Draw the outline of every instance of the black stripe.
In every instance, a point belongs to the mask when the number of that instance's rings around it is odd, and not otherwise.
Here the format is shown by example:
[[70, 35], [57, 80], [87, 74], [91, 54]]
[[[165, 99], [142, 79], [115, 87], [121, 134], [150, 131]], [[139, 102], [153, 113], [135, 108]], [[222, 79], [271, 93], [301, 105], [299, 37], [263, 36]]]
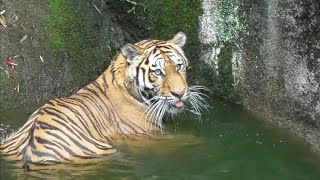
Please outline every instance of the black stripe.
[[20, 141], [19, 144], [13, 147], [8, 148], [8, 152], [7, 150], [6, 154], [10, 154], [11, 152], [11, 154], [15, 152], [15, 154], [21, 155], [20, 154], [23, 153], [23, 148], [22, 151], [21, 150], [19, 154], [18, 152], [19, 149], [17, 148], [20, 148], [22, 144], [23, 144], [29, 141], [30, 135], [30, 133], [29, 133], [26, 138]]
[[[26, 133], [23, 131], [28, 130], [30, 129], [28, 128], [31, 128], [33, 124], [36, 120], [28, 120], [26, 124], [20, 129], [16, 132], [10, 136], [9, 137], [9, 138], [4, 141], [2, 145], [6, 144], [6, 146], [4, 146], [0, 147], [0, 149], [5, 149], [15, 143], [16, 140], [20, 140], [18, 139], [21, 138], [21, 134]], [[7, 144], [8, 143], [10, 144]]]
[[[92, 104], [92, 108], [93, 106], [99, 113], [100, 116], [100, 112], [104, 117], [106, 119], [108, 119], [109, 115], [108, 117], [107, 114], [105, 112], [94, 97], [89, 94], [81, 93], [80, 96], [88, 100]], [[105, 107], [110, 115], [109, 111], [109, 108], [107, 104], [104, 102], [106, 101], [104, 101], [100, 99], [100, 100], [104, 106], [104, 109]], [[90, 89], [87, 90], [92, 93]], [[109, 125], [106, 125], [106, 129], [107, 127]], [[102, 121], [105, 122], [107, 121]]]
[[[108, 101], [111, 105], [113, 109], [113, 111], [108, 111], [113, 113], [112, 114], [114, 115], [114, 121], [112, 121], [116, 123], [116, 125], [122, 134], [124, 134], [121, 128], [120, 127], [119, 123], [118, 123], [114, 114], [114, 112], [118, 113], [117, 112], [109, 98], [108, 98], [106, 94], [102, 93], [102, 89], [97, 86], [96, 86], [103, 95]], [[104, 102], [103, 101], [100, 96], [97, 96], [100, 100], [100, 101]], [[121, 117], [117, 114], [120, 119]]]
[[[48, 126], [48, 129], [58, 131], [64, 135], [73, 142], [76, 141], [76, 140], [69, 135], [68, 132], [64, 131], [61, 129], [55, 126], [48, 124], [44, 122], [40, 122], [38, 123], [41, 127], [45, 127], [47, 128]], [[60, 139], [64, 142], [70, 146], [72, 146], [64, 140], [59, 136], [53, 133], [53, 131], [47, 131], [49, 132], [45, 132], [49, 135], [53, 135], [51, 136], [58, 138], [56, 139]], [[70, 130], [68, 131], [75, 135], [79, 140], [79, 136], [77, 136], [73, 131], [68, 128], [66, 129]], [[52, 120], [56, 122], [58, 121]], [[60, 124], [62, 123], [57, 122]], [[64, 124], [63, 126], [65, 127]]]
[[[83, 140], [87, 141], [89, 143], [94, 144], [94, 146], [99, 147], [97, 146], [101, 146], [95, 142], [87, 137], [86, 135], [81, 132], [80, 133], [77, 129], [73, 129], [79, 134], [74, 133], [74, 131], [70, 128], [64, 124], [63, 124], [59, 121], [55, 119], [51, 119], [54, 121], [65, 127], [67, 130], [77, 137], [80, 141]], [[76, 142], [76, 140], [71, 137], [67, 134], [65, 134], [72, 142]], [[90, 133], [90, 137], [93, 138], [91, 134]]]
[[[85, 150], [91, 153], [91, 154], [95, 154], [95, 153], [86, 147], [81, 144], [75, 139], [68, 134], [70, 133], [67, 132], [70, 132], [74, 135], [76, 135], [71, 129], [67, 127], [68, 131], [66, 132], [62, 130], [61, 129], [46, 123], [42, 122], [40, 123], [43, 124], [46, 126], [50, 127], [50, 128], [55, 130], [58, 131], [64, 135], [72, 142], [81, 149]], [[98, 144], [93, 143], [95, 142], [89, 142], [99, 149], [102, 149], [96, 146], [101, 146]], [[69, 149], [67, 147], [61, 144], [59, 145], [63, 146], [65, 149]], [[83, 137], [83, 135], [81, 134], [79, 135]], [[88, 138], [84, 138], [82, 139], [86, 139]], [[58, 123], [60, 124], [59, 121]], [[48, 132], [47, 134], [49, 134]], [[58, 136], [57, 134], [56, 136]], [[104, 149], [106, 149], [105, 147]]]
[[[69, 146], [71, 146], [68, 142], [61, 137], [56, 134], [55, 134], [51, 131], [47, 131], [46, 134], [47, 134], [57, 139], [58, 139], [63, 142]], [[57, 130], [57, 128], [54, 129]], [[52, 128], [51, 130], [53, 130]], [[62, 132], [61, 130], [60, 132]]]
[[[31, 147], [31, 151], [32, 155], [39, 157], [48, 157], [53, 158], [57, 160], [58, 160], [58, 156], [57, 158], [54, 154], [43, 152], [37, 151], [32, 148]], [[29, 160], [24, 160], [27, 161]]]
[[[89, 88], [87, 88], [87, 90], [97, 97], [99, 97], [97, 98], [101, 101], [105, 108], [109, 109], [109, 108], [105, 101], [93, 90]], [[93, 84], [95, 86], [99, 89], [103, 96], [107, 97], [105, 93], [103, 93], [103, 92], [100, 88], [100, 87]], [[108, 117], [105, 113], [101, 108], [100, 106], [97, 106], [105, 116], [106, 118]], [[92, 100], [96, 102], [95, 104], [99, 104], [93, 96], [92, 99]], [[111, 101], [107, 98], [109, 102]]]
[[110, 87], [108, 86], [106, 78], [107, 78], [106, 75], [105, 71], [102, 75], [102, 78], [104, 83], [107, 89], [108, 88]]
[[[45, 145], [50, 145], [55, 147], [59, 147], [57, 145], [52, 142], [45, 139], [43, 139], [40, 137], [36, 137], [36, 141], [41, 144], [47, 149], [53, 151], [55, 155], [56, 155], [61, 159], [68, 161], [70, 161], [70, 160], [63, 156], [55, 149], [51, 147]], [[62, 148], [59, 149], [63, 150]]]
[[153, 46], [155, 46], [154, 42], [150, 42], [150, 44], [146, 45], [145, 44], [145, 49], [148, 49], [152, 47]]
[[111, 64], [111, 67], [110, 72], [112, 76], [112, 84], [114, 84], [115, 76], [115, 69], [114, 64], [115, 63]]
[[91, 124], [94, 129], [98, 132], [100, 136], [101, 137], [104, 135], [100, 134], [101, 132], [99, 133], [98, 129], [96, 126], [96, 124], [91, 121], [91, 118], [89, 118], [85, 119], [78, 111], [70, 106], [68, 106], [64, 103], [59, 103], [58, 101], [58, 105], [65, 108], [69, 110], [75, 115], [79, 122], [83, 122], [86, 123], [87, 128], [88, 127], [90, 126], [88, 125], [86, 120], [88, 120]]
[[44, 146], [45, 148], [54, 152], [56, 156], [57, 155], [60, 159], [62, 159], [66, 161], [72, 162], [74, 161], [72, 161], [69, 159], [68, 159], [60, 154], [57, 150], [52, 148], [45, 145]]
[[143, 83], [144, 87], [146, 87], [145, 78], [145, 74], [146, 70], [143, 68], [141, 68], [142, 72], [143, 79]]
[[[133, 126], [139, 129], [143, 132], [145, 133], [148, 132], [134, 123], [127, 119], [127, 122], [131, 124], [131, 126]], [[137, 132], [136, 130], [135, 132]]]
[[31, 129], [30, 130], [30, 134], [29, 132], [30, 136], [29, 141], [29, 146], [32, 148], [36, 149], [34, 142], [34, 131], [36, 127], [36, 123], [35, 121], [32, 125]]
[[[96, 105], [97, 103], [97, 101], [92, 97], [88, 94], [87, 94], [81, 93], [83, 94], [80, 94], [82, 98], [84, 98], [85, 101], [86, 99], [88, 103], [90, 103], [95, 110], [100, 112], [99, 114], [100, 117], [101, 115], [100, 113], [102, 113], [105, 119], [107, 119], [108, 119], [109, 115], [108, 117], [102, 109], [102, 107]], [[89, 107], [86, 105], [85, 105], [84, 101], [81, 100], [77, 98], [71, 98], [71, 99], [80, 103], [84, 105], [85, 107], [91, 111]], [[109, 125], [107, 125], [105, 120], [104, 121], [102, 120], [103, 124], [104, 123], [106, 129]], [[108, 110], [108, 108], [106, 105], [106, 109]], [[107, 130], [106, 133], [108, 134]], [[99, 118], [103, 119], [102, 118], [102, 117]], [[111, 123], [110, 124], [111, 126]]]
[[[56, 121], [60, 124], [69, 129], [71, 129], [65, 124], [61, 124], [63, 123], [58, 120], [62, 120], [65, 123], [71, 122], [74, 126], [80, 128], [78, 129], [82, 129], [81, 127], [65, 114], [65, 113], [54, 108], [51, 108], [47, 107], [47, 108], [43, 110], [48, 114], [58, 118], [59, 119], [55, 119], [51, 118], [51, 119]], [[90, 131], [86, 125], [81, 121], [79, 121], [82, 125], [87, 131], [89, 134], [90, 132]], [[68, 120], [64, 120], [66, 119], [64, 118], [59, 114], [61, 114], [64, 115], [67, 119]], [[54, 112], [50, 112], [52, 111], [56, 111]], [[80, 137], [77, 138], [81, 139]], [[50, 111], [47, 110], [52, 110]], [[57, 112], [56, 114], [55, 112], [56, 112]], [[60, 113], [58, 114], [57, 113]]]
[[[114, 111], [116, 112], [116, 111], [112, 104], [110, 100], [107, 96], [106, 94], [102, 93], [102, 91], [99, 86], [97, 86], [95, 85], [103, 95], [106, 99], [107, 97], [108, 102], [112, 105]], [[111, 122], [117, 123], [114, 125], [117, 126], [121, 133], [124, 134], [121, 128], [120, 127], [119, 123], [117, 121], [115, 115], [114, 117], [114, 121]], [[99, 97], [95, 91], [91, 92], [97, 95], [96, 96], [99, 98], [100, 101], [104, 103], [105, 102], [101, 99], [100, 95]], [[113, 113], [114, 116], [114, 112], [113, 111], [109, 111], [109, 112]], [[119, 118], [121, 117], [119, 116], [118, 116]]]
[[[97, 110], [99, 117], [98, 115], [98, 119], [96, 119], [94, 115], [88, 106], [87, 106], [83, 103], [81, 103], [88, 110], [93, 118], [94, 118], [95, 122], [97, 122], [100, 127], [99, 131], [97, 132], [101, 132], [101, 136], [104, 137], [105, 137], [101, 131], [103, 127], [103, 123], [104, 122], [102, 117], [108, 118], [101, 106], [99, 104], [93, 97], [92, 99], [97, 103], [92, 103], [92, 100], [91, 102], [92, 106]], [[106, 104], [104, 103], [103, 103], [106, 108], [108, 108]], [[96, 82], [93, 84], [97, 84]], [[104, 128], [108, 128], [106, 127], [104, 127]]]

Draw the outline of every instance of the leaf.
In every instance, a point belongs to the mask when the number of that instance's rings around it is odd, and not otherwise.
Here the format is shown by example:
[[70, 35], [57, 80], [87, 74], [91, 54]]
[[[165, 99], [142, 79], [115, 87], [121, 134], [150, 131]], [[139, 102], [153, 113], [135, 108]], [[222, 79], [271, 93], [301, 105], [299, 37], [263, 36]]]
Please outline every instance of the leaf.
[[41, 56], [40, 55], [40, 60], [44, 63], [43, 57]]
[[18, 94], [20, 90], [20, 86], [18, 82], [16, 86], [14, 89]]
[[4, 15], [0, 15], [0, 24], [4, 27], [6, 28], [7, 27], [7, 23], [6, 19]]
[[101, 14], [102, 14], [102, 13], [99, 8], [95, 5], [93, 5], [96, 10]]
[[19, 65], [15, 63], [14, 64], [13, 58], [10, 56], [8, 56], [7, 59], [6, 64], [7, 62], [7, 65], [11, 71], [15, 69], [15, 66]]
[[28, 35], [24, 35], [20, 40], [20, 44], [21, 43], [27, 39]]
[[9, 72], [8, 70], [5, 70], [5, 75], [6, 73], [7, 77], [9, 80], [13, 80], [14, 78]]

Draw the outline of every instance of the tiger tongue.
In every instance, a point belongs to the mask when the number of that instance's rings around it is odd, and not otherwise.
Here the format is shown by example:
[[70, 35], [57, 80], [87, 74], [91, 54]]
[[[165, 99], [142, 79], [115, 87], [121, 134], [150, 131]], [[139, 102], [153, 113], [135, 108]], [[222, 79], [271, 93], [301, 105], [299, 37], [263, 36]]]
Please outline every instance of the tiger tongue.
[[182, 101], [178, 101], [175, 105], [176, 107], [181, 108], [185, 105], [184, 104]]

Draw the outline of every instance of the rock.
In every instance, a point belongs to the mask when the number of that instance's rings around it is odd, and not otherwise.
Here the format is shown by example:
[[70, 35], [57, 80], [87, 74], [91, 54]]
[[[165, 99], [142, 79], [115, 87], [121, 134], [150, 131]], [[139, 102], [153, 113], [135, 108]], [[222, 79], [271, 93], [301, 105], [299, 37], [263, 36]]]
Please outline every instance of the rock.
[[[230, 51], [233, 55], [232, 61], [228, 62], [232, 64], [232, 69], [229, 74], [234, 78], [233, 85], [225, 86], [221, 92], [227, 97], [231, 97], [229, 93], [239, 94], [239, 99], [232, 99], [236, 101], [241, 101], [244, 107], [278, 124], [283, 127], [287, 127], [303, 137], [309, 142], [319, 148], [320, 144], [320, 93], [319, 89], [320, 77], [320, 46], [318, 40], [320, 36], [320, 2], [315, 0], [297, 1], [292, 0], [276, 1], [247, 1], [243, 0], [233, 1], [210, 1], [202, 0], [204, 12], [200, 19], [199, 38], [204, 48], [201, 59], [205, 59], [205, 63], [213, 64], [212, 70], [217, 74], [221, 74], [221, 66], [231, 66], [220, 62], [224, 59], [216, 52], [217, 47], [223, 49], [225, 45], [231, 43], [234, 51]], [[227, 92], [225, 87], [233, 88]], [[218, 20], [223, 19], [227, 21], [223, 23]], [[207, 38], [201, 41], [202, 37]], [[212, 26], [213, 21], [216, 25]], [[201, 28], [209, 28], [204, 30]]]

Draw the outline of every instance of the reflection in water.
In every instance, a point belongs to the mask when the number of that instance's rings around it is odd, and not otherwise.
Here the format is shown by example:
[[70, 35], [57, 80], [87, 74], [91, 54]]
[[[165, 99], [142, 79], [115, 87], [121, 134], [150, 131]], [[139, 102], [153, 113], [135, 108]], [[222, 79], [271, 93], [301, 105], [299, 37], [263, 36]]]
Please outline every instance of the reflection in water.
[[19, 179], [39, 178], [44, 179], [84, 179], [84, 177], [96, 176], [100, 172], [107, 174], [114, 175], [121, 174], [124, 178], [127, 174], [130, 178], [130, 171], [128, 164], [132, 164], [134, 163], [118, 154], [115, 154], [111, 156], [93, 160], [88, 160], [88, 164], [84, 165], [73, 165], [75, 164], [69, 165], [65, 164], [55, 165], [48, 165], [32, 164], [28, 163], [27, 165], [22, 163], [6, 163], [6, 167], [7, 171], [10, 175], [12, 177]]
[[88, 159], [84, 161], [85, 165], [81, 164], [76, 165], [74, 164], [67, 164], [49, 165], [28, 163], [16, 162], [0, 162], [5, 166], [1, 166], [1, 169], [7, 173], [7, 176], [2, 174], [2, 177], [13, 177], [19, 179], [39, 178], [48, 179], [91, 179], [88, 177], [99, 177], [101, 173], [104, 178], [109, 177], [117, 179], [125, 179], [135, 177], [139, 177], [146, 174], [143, 163], [135, 157], [144, 156], [144, 153], [148, 153], [148, 155], [158, 158], [162, 156], [170, 156], [170, 154], [177, 152], [184, 148], [193, 148], [201, 144], [201, 141], [196, 137], [188, 135], [163, 135], [162, 138], [157, 137], [143, 141], [141, 140], [136, 143], [123, 144], [117, 147], [118, 151], [111, 155], [94, 159]]

